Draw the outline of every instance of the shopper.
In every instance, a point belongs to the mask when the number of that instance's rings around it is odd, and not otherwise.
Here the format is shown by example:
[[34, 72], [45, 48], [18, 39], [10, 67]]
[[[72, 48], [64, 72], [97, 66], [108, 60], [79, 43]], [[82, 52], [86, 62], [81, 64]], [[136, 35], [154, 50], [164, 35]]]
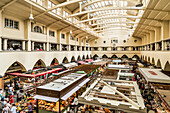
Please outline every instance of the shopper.
[[19, 90], [17, 93], [17, 102], [21, 101], [21, 94]]
[[16, 104], [12, 104], [11, 109], [11, 113], [17, 113], [17, 109], [15, 105]]
[[14, 103], [13, 99], [13, 95], [11, 95], [10, 98], [10, 104], [13, 104]]
[[9, 109], [10, 110], [8, 106], [6, 104], [2, 110], [2, 113], [9, 113]]
[[29, 103], [28, 108], [28, 113], [33, 113], [33, 107], [32, 103]]

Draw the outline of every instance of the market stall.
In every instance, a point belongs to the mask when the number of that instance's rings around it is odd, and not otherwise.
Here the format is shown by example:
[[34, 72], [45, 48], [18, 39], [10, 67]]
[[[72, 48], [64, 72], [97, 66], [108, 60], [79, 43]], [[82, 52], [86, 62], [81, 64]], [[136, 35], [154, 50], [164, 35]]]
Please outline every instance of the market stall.
[[78, 66], [78, 64], [74, 62], [71, 63], [63, 64], [64, 68], [65, 66], [67, 70], [68, 69]]
[[124, 80], [133, 81], [134, 75], [135, 74], [130, 71], [132, 70], [124, 69], [120, 69], [118, 73], [117, 81], [118, 80]]
[[69, 107], [73, 101], [75, 97], [77, 97], [79, 92], [76, 91], [80, 90], [90, 79], [85, 76], [88, 74], [84, 73], [86, 74], [81, 74], [80, 72], [78, 73], [71, 73], [57, 79], [49, 83], [42, 86], [40, 86], [37, 88], [36, 95], [34, 98], [38, 100], [38, 106], [39, 110], [36, 110], [40, 113], [48, 113], [49, 111], [52, 112], [57, 112], [61, 113], [66, 112], [69, 110]]
[[79, 97], [79, 103], [81, 104], [95, 106], [100, 108], [100, 107], [109, 109], [109, 110], [114, 112], [119, 111], [121, 111], [129, 113], [147, 113], [147, 111], [145, 107], [144, 102], [139, 90], [136, 82], [128, 81], [110, 80], [103, 79], [101, 80], [95, 80], [93, 84]]
[[119, 70], [113, 69], [106, 69], [102, 75], [102, 78], [105, 79], [109, 79], [116, 80], [118, 73]]
[[79, 66], [80, 65], [87, 63], [83, 61], [79, 61], [77, 62]]
[[85, 61], [88, 63], [92, 62], [94, 60], [92, 59], [86, 59]]
[[147, 82], [158, 83], [170, 83], [170, 77], [161, 72], [161, 69], [155, 69], [143, 68], [139, 68], [140, 73], [143, 75]]
[[108, 64], [108, 68], [113, 69], [132, 69], [132, 66], [126, 65], [118, 65]]

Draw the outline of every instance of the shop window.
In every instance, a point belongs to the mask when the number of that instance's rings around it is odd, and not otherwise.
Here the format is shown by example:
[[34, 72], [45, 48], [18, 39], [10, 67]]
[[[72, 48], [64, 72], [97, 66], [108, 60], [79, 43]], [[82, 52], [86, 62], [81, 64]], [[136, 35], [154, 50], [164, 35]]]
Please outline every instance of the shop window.
[[78, 37], [77, 40], [78, 42]]
[[19, 29], [19, 23], [20, 22], [16, 21], [9, 19], [5, 18], [5, 27], [16, 29]]
[[61, 38], [65, 39], [65, 34], [61, 34]]
[[94, 51], [98, 51], [98, 47], [94, 47]]
[[106, 43], [106, 41], [103, 41], [103, 43]]
[[138, 40], [134, 40], [135, 44], [137, 41]]
[[126, 40], [123, 40], [124, 43], [126, 43]]
[[55, 32], [50, 30], [49, 32], [49, 36], [55, 37], [53, 36], [55, 36]]
[[103, 51], [107, 51], [107, 47], [103, 47]]
[[74, 40], [74, 37], [72, 36], [69, 37], [71, 38], [69, 39]]
[[42, 33], [42, 30], [40, 26], [35, 26], [34, 28], [34, 32], [41, 33]]
[[112, 40], [112, 43], [118, 43], [118, 40]]
[[82, 44], [83, 43], [83, 39], [81, 39]]

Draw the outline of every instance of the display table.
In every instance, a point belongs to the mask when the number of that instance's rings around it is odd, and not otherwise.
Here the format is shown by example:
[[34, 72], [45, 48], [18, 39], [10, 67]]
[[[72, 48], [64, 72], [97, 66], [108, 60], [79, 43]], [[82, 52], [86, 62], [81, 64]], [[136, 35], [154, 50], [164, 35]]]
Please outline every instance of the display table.
[[161, 70], [159, 69], [155, 69], [143, 68], [139, 68], [140, 73], [144, 76], [147, 81], [148, 82], [163, 83], [170, 83], [170, 77], [161, 72]]

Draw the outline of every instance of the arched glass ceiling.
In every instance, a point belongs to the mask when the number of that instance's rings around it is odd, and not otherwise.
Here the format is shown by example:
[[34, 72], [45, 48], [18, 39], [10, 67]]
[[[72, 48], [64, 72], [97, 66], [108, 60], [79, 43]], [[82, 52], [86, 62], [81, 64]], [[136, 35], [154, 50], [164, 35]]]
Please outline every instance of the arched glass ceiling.
[[[89, 24], [92, 28], [94, 30], [98, 33], [102, 33], [103, 34], [105, 32], [115, 30], [125, 30], [133, 32], [143, 13], [144, 9], [142, 10], [138, 10], [136, 6], [139, 1], [141, 1], [143, 4], [143, 9], [146, 5], [146, 2], [149, 0], [86, 0], [88, 1], [83, 1], [81, 5], [82, 5], [83, 8], [82, 11], [87, 11], [100, 9], [101, 8], [112, 7], [113, 9], [110, 8], [109, 10], [101, 10], [90, 13], [87, 13], [87, 15], [82, 16], [83, 21], [84, 20], [89, 19], [89, 21], [86, 21], [86, 24]], [[101, 18], [99, 19], [90, 20], [94, 18]], [[127, 7], [127, 11], [126, 9]], [[125, 9], [122, 9], [123, 8]], [[133, 9], [130, 9], [131, 8]]]

